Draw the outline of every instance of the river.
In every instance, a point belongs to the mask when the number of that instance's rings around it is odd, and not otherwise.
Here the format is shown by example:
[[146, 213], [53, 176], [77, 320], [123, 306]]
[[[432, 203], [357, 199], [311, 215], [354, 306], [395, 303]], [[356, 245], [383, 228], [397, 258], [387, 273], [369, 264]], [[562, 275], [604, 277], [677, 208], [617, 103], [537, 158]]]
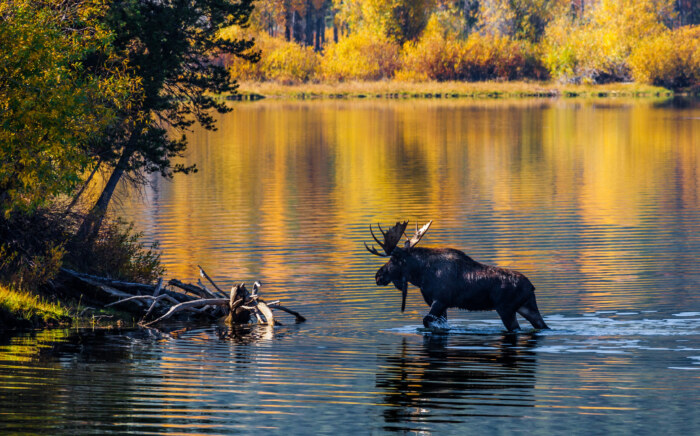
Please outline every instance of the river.
[[[110, 433], [241, 434], [461, 434], [472, 433], [585, 434], [635, 433], [700, 434], [700, 151], [700, 103], [681, 100], [451, 100], [272, 102], [239, 103], [233, 112], [220, 117], [218, 132], [194, 131], [186, 162], [197, 163], [200, 172], [169, 181], [152, 176], [152, 186], [135, 193], [123, 189], [114, 208], [144, 232], [146, 241], [159, 241], [168, 276], [196, 282], [200, 264], [223, 286], [261, 280], [263, 296], [303, 313], [309, 321], [300, 325], [281, 314], [283, 325], [226, 332], [222, 325], [205, 325], [161, 335], [148, 331], [48, 330], [0, 339], [0, 431], [57, 434]], [[537, 332], [522, 318], [520, 334], [506, 334], [496, 312], [449, 311], [449, 334], [426, 333], [419, 327], [427, 308], [416, 288], [410, 286], [406, 312], [400, 313], [400, 291], [374, 284], [374, 274], [384, 261], [366, 251], [362, 242], [370, 242], [369, 224], [379, 223], [386, 228], [402, 218], [418, 224], [435, 221], [420, 245], [457, 247], [478, 261], [520, 270], [534, 283], [539, 307], [552, 330]]]

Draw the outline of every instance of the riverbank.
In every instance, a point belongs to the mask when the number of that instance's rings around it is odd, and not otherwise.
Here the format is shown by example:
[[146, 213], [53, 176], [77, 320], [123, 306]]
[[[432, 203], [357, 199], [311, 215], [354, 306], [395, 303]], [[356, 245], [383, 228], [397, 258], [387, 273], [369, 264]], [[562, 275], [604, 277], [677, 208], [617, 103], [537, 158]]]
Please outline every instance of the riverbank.
[[68, 308], [58, 303], [51, 303], [37, 296], [27, 292], [15, 291], [0, 285], [0, 330], [11, 329], [27, 329], [64, 326], [70, 326], [73, 322], [73, 318]]
[[415, 98], [557, 98], [646, 97], [671, 97], [677, 94], [666, 88], [633, 83], [616, 83], [600, 85], [575, 85], [544, 82], [526, 82], [522, 81], [504, 82], [421, 82], [375, 81], [369, 82], [312, 83], [286, 85], [274, 82], [240, 82], [239, 95], [223, 97], [234, 100], [255, 100], [263, 98], [282, 99], [317, 99], [392, 98], [396, 99]]
[[97, 309], [72, 305], [64, 302], [50, 302], [41, 297], [28, 292], [12, 290], [6, 287], [0, 286], [0, 331], [9, 330], [26, 330], [61, 327], [96, 327], [109, 328], [114, 326], [121, 327], [136, 324], [132, 316], [127, 313], [109, 309]]

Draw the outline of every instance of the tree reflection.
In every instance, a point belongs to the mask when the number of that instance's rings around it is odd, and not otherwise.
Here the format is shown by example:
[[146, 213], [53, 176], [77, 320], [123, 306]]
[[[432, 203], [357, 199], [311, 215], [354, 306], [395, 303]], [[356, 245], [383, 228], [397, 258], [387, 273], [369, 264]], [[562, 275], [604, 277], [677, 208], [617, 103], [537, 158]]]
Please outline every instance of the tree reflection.
[[377, 377], [376, 385], [383, 392], [386, 408], [383, 414], [387, 430], [419, 430], [423, 422], [459, 423], [471, 416], [522, 416], [518, 409], [522, 407], [533, 407], [536, 378], [536, 357], [532, 350], [536, 345], [537, 338], [533, 335], [518, 335], [457, 337], [448, 335], [425, 335], [421, 345], [410, 343], [405, 337], [396, 353], [380, 356], [384, 363], [379, 365], [383, 370]]
[[[3, 426], [6, 431], [49, 433], [64, 429], [88, 429], [92, 432], [110, 431], [120, 433], [145, 430], [133, 417], [136, 404], [143, 391], [139, 371], [134, 371], [134, 362], [141, 360], [153, 342], [142, 340], [151, 335], [149, 331], [140, 330], [121, 332], [102, 330], [45, 330], [35, 334], [25, 334], [6, 340], [0, 351], [0, 376], [7, 381], [0, 390], [0, 408], [3, 412]], [[152, 416], [148, 424], [165, 424], [164, 420]]]

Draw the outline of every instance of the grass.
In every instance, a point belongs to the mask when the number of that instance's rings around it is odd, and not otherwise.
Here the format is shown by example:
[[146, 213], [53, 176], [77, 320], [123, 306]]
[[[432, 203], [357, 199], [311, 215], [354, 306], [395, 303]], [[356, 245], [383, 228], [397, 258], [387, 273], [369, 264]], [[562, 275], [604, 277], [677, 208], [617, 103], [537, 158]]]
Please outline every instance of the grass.
[[54, 325], [69, 324], [71, 320], [71, 315], [68, 309], [62, 305], [49, 302], [39, 297], [28, 292], [20, 291], [16, 291], [0, 285], [0, 329], [5, 324], [11, 327], [16, 326], [30, 327]]
[[126, 327], [135, 325], [135, 321], [130, 314], [110, 308], [82, 310], [80, 304], [74, 305], [49, 302], [38, 296], [26, 291], [15, 291], [0, 284], [0, 332], [4, 329], [28, 329], [65, 326], [101, 328]]
[[633, 83], [619, 83], [599, 85], [576, 85], [541, 82], [512, 81], [500, 82], [406, 82], [385, 80], [370, 82], [312, 83], [298, 84], [283, 84], [272, 82], [241, 82], [239, 91], [243, 99], [253, 99], [257, 96], [279, 99], [342, 98], [511, 98], [544, 97], [647, 97], [672, 96], [673, 92], [665, 88]]

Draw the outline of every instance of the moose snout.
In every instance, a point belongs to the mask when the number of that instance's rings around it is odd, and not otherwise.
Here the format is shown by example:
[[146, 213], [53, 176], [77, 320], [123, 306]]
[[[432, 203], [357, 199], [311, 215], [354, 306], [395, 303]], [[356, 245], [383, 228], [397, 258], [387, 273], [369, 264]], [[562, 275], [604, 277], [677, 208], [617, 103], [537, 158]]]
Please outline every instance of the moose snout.
[[390, 279], [389, 275], [384, 273], [385, 272], [381, 269], [379, 270], [378, 270], [375, 276], [375, 278], [377, 285], [381, 286], [385, 286], [389, 284], [391, 280]]

